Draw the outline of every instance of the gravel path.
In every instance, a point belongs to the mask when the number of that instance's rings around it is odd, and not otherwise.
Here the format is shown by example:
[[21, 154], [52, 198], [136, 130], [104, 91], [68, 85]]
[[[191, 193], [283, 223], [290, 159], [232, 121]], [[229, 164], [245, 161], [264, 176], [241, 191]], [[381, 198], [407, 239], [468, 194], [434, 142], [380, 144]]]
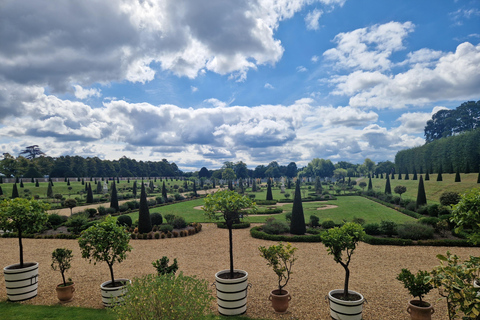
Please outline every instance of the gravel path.
[[[271, 319], [329, 319], [329, 310], [324, 297], [332, 289], [342, 288], [344, 273], [343, 268], [335, 263], [321, 243], [295, 243], [298, 259], [294, 267], [294, 273], [286, 289], [293, 295], [288, 313], [284, 315], [275, 315], [268, 300], [268, 294], [276, 286], [276, 276], [259, 255], [258, 246], [268, 246], [274, 242], [251, 238], [248, 230], [234, 230], [234, 256], [235, 268], [246, 270], [249, 274], [249, 282], [253, 285], [249, 293], [247, 315], [253, 318], [261, 317]], [[480, 256], [480, 248], [411, 247], [377, 246], [361, 243], [352, 259], [350, 288], [363, 294], [368, 302], [365, 307], [364, 320], [408, 320], [409, 316], [406, 311], [406, 303], [410, 298], [407, 291], [395, 278], [402, 268], [430, 270], [438, 264], [435, 254], [444, 253], [448, 250], [462, 257], [470, 255]], [[214, 224], [203, 224], [203, 230], [198, 234], [182, 238], [151, 240], [131, 240], [133, 248], [126, 261], [113, 267], [116, 277], [130, 278], [156, 272], [150, 263], [166, 255], [172, 260], [177, 257], [180, 268], [186, 275], [195, 275], [213, 284], [215, 272], [228, 268], [228, 230], [218, 229]], [[40, 263], [39, 276], [39, 293], [37, 297], [22, 303], [50, 305], [58, 304], [54, 288], [61, 280], [61, 274], [50, 269], [51, 253], [55, 248], [64, 247], [72, 249], [74, 254], [73, 268], [66, 273], [76, 282], [75, 298], [64, 305], [102, 308], [99, 287], [102, 282], [109, 280], [108, 266], [103, 263], [95, 265], [89, 263], [81, 258], [80, 251], [76, 240], [40, 239], [24, 239], [25, 261], [36, 261]], [[10, 264], [18, 263], [18, 240], [0, 238], [0, 259], [3, 267]], [[435, 289], [425, 299], [434, 304], [436, 311], [432, 318], [439, 320], [447, 319], [445, 302], [436, 300], [440, 297]], [[3, 272], [0, 276], [0, 300], [6, 300]]]

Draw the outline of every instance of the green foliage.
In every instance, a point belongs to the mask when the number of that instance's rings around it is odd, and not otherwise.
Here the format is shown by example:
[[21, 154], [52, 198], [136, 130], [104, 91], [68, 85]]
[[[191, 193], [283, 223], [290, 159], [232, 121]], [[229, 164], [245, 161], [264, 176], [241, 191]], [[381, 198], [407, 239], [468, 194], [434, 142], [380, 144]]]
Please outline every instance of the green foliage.
[[318, 227], [319, 225], [319, 217], [315, 216], [316, 215], [311, 215], [310, 218], [310, 226], [313, 227]]
[[186, 228], [187, 224], [184, 218], [182, 217], [177, 216], [172, 222], [171, 225], [172, 223], [173, 228], [178, 229]]
[[418, 190], [416, 203], [416, 207], [418, 208], [422, 206], [427, 204], [427, 202], [425, 190], [424, 185], [423, 178], [424, 177], [420, 176]]
[[459, 232], [466, 228], [472, 229], [472, 233], [468, 236], [470, 241], [475, 244], [480, 244], [480, 188], [475, 188], [462, 195], [460, 200], [457, 204], [453, 206], [452, 215], [451, 221], [457, 225], [456, 231]]
[[139, 233], [147, 233], [151, 231], [152, 227], [150, 215], [145, 188], [144, 184], [142, 182], [141, 186], [140, 203], [139, 209], [138, 226]]
[[399, 185], [395, 186], [394, 191], [394, 192], [400, 195], [401, 198], [401, 195], [407, 191], [407, 190], [406, 186]]
[[393, 193], [391, 191], [391, 186], [389, 176], [387, 175], [386, 183], [385, 188], [385, 194], [389, 194]]
[[261, 227], [257, 226], [250, 229], [250, 233], [253, 238], [274, 241], [300, 242], [321, 242], [321, 234], [311, 234], [299, 236], [295, 236], [277, 235], [269, 234], [263, 231]]
[[380, 235], [381, 233], [380, 229], [380, 225], [377, 223], [368, 223], [370, 224], [366, 224], [363, 226], [366, 233], [366, 234], [371, 235]]
[[397, 224], [394, 222], [390, 221], [382, 220], [380, 224], [380, 228], [381, 234], [383, 234], [389, 237], [393, 236], [393, 235], [397, 234]]
[[455, 205], [459, 202], [461, 198], [459, 193], [456, 192], [446, 191], [440, 196], [440, 203], [444, 206], [450, 206]]
[[336, 225], [334, 221], [330, 219], [327, 219], [321, 222], [323, 223], [321, 225], [323, 229], [330, 229], [335, 227]]
[[159, 226], [159, 231], [164, 232], [162, 233], [167, 233], [173, 231], [173, 226], [169, 224], [163, 224]]
[[414, 298], [417, 297], [422, 301], [424, 295], [428, 294], [433, 288], [432, 284], [428, 282], [429, 279], [427, 278], [429, 274], [427, 271], [423, 271], [419, 270], [415, 275], [410, 272], [410, 270], [404, 268], [401, 272], [396, 278], [398, 280], [402, 282], [404, 286]]
[[117, 306], [113, 309], [119, 320], [142, 319], [185, 320], [191, 320], [202, 319], [206, 313], [210, 313], [210, 307], [213, 300], [207, 281], [198, 279], [194, 277], [184, 276], [181, 272], [177, 277], [173, 274], [168, 274], [160, 276], [148, 275], [133, 280], [124, 299], [125, 303]]
[[164, 256], [162, 258], [157, 260], [153, 262], [152, 263], [153, 267], [157, 270], [158, 277], [159, 276], [167, 274], [175, 274], [178, 269], [178, 265], [176, 257], [173, 262], [170, 266], [168, 265], [169, 261], [168, 257]]
[[158, 226], [162, 224], [163, 222], [163, 218], [161, 214], [157, 212], [150, 214], [151, 225], [154, 226]]
[[129, 243], [130, 237], [124, 227], [117, 225], [115, 217], [107, 216], [104, 221], [96, 224], [83, 231], [78, 241], [82, 254], [82, 258], [89, 260], [90, 264], [93, 260], [95, 265], [98, 262], [106, 262], [110, 270], [112, 284], [115, 283], [113, 272], [113, 264], [116, 262], [121, 263], [126, 257], [126, 253], [132, 249]]
[[[203, 209], [206, 216], [210, 219], [216, 220], [222, 217], [228, 225], [229, 223], [239, 222], [240, 218], [240, 213], [248, 207], [251, 213], [256, 213], [257, 207], [255, 203], [248, 196], [242, 195], [230, 190], [224, 190], [208, 195], [204, 200], [204, 204]], [[223, 214], [220, 216], [216, 215], [219, 211]]]
[[17, 232], [19, 240], [19, 244], [20, 264], [23, 269], [24, 265], [23, 258], [22, 234], [32, 234], [41, 231], [47, 223], [48, 215], [46, 212], [49, 208], [48, 204], [34, 200], [19, 198], [13, 199], [4, 199], [0, 204], [0, 230], [7, 230]]
[[397, 227], [397, 233], [400, 238], [405, 239], [418, 240], [422, 240], [433, 239], [434, 231], [434, 227], [426, 225], [415, 222], [408, 222], [404, 224]]
[[271, 186], [271, 180], [269, 177], [267, 180], [267, 187], [266, 200], [269, 201], [273, 200], [273, 198]]
[[290, 228], [288, 224], [285, 222], [277, 220], [274, 217], [267, 219], [266, 223], [262, 226], [262, 230], [267, 233], [270, 234], [276, 234], [276, 235], [288, 232]]
[[433, 269], [430, 276], [429, 281], [435, 287], [439, 289], [439, 294], [447, 299], [447, 304], [449, 319], [478, 319], [480, 312], [480, 298], [478, 295], [478, 289], [473, 286], [474, 282], [478, 277], [480, 270], [480, 257], [476, 257], [470, 256], [469, 260], [460, 261], [459, 256], [451, 255], [448, 251], [446, 256], [438, 254], [437, 257], [440, 261], [440, 265]]
[[117, 218], [117, 223], [120, 225], [127, 227], [131, 227], [132, 225], [132, 220], [130, 216], [126, 215], [122, 215]]
[[175, 219], [176, 216], [173, 214], [165, 214], [165, 220], [166, 220], [168, 224], [172, 224], [174, 219]]
[[80, 234], [87, 226], [88, 220], [85, 214], [81, 213], [73, 215], [67, 220], [68, 221], [64, 224], [69, 228], [70, 231], [76, 235]]
[[50, 225], [52, 227], [56, 227], [60, 225], [65, 222], [64, 216], [61, 216], [57, 214], [53, 213], [48, 215], [48, 225]]
[[278, 278], [278, 287], [281, 295], [282, 293], [282, 289], [287, 285], [289, 280], [292, 273], [292, 268], [297, 258], [295, 256], [295, 251], [298, 249], [294, 247], [293, 248], [289, 242], [285, 246], [282, 242], [277, 245], [273, 245], [267, 248], [263, 246], [261, 246], [258, 248], [261, 254], [261, 256], [267, 260], [267, 265], [271, 267], [277, 276]]
[[290, 227], [290, 233], [297, 235], [301, 235], [305, 234], [306, 230], [305, 219], [303, 210], [301, 194], [300, 189], [300, 179], [297, 179], [295, 192], [295, 196], [293, 201], [292, 216]]
[[52, 261], [51, 265], [52, 269], [56, 271], [59, 270], [61, 273], [64, 287], [72, 283], [67, 283], [65, 279], [65, 272], [71, 268], [71, 262], [73, 258], [72, 250], [64, 248], [56, 248], [52, 253]]

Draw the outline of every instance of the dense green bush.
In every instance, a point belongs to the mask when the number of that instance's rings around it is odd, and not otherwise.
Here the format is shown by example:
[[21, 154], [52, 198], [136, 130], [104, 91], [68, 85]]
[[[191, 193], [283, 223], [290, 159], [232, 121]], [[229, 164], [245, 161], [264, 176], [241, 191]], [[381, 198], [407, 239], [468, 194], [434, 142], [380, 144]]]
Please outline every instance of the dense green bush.
[[106, 214], [112, 215], [116, 213], [118, 211], [113, 207], [108, 207], [110, 208], [106, 208], [105, 213], [106, 211]]
[[172, 231], [173, 230], [173, 226], [169, 224], [163, 224], [159, 226], [159, 231], [164, 232], [162, 233], [167, 233]]
[[93, 208], [88, 208], [84, 210], [86, 211], [85, 212], [88, 214], [89, 218], [94, 218], [97, 212], [97, 209]]
[[427, 205], [423, 205], [416, 209], [417, 213], [418, 213], [422, 215], [428, 215], [429, 211], [428, 212], [428, 207]]
[[257, 205], [275, 205], [277, 202], [277, 200], [257, 200], [255, 201]]
[[120, 226], [121, 225], [128, 227], [131, 227], [132, 225], [132, 220], [130, 216], [126, 215], [122, 215], [117, 218], [117, 222]]
[[128, 205], [124, 204], [120, 205], [119, 206], [119, 212], [125, 212], [129, 210], [129, 209]]
[[98, 214], [102, 216], [106, 214], [106, 208], [103, 206], [98, 206], [97, 208]]
[[432, 239], [434, 234], [434, 229], [432, 226], [418, 223], [416, 222], [407, 222], [401, 225], [398, 225], [397, 229], [397, 233], [400, 238], [404, 239], [419, 240], [423, 240]]
[[85, 214], [81, 213], [83, 214], [76, 214], [69, 218], [65, 224], [68, 228], [68, 230], [75, 234], [81, 234], [79, 233], [87, 228], [87, 226], [88, 220]]
[[263, 226], [262, 229], [265, 232], [269, 234], [274, 234], [276, 235], [289, 232], [290, 228], [288, 224], [285, 222], [277, 220], [273, 218], [269, 218]]
[[179, 193], [175, 193], [174, 196], [174, 197], [176, 201], [180, 201], [185, 199], [186, 198]]
[[370, 224], [366, 224], [362, 227], [364, 227], [364, 231], [369, 235], [379, 235], [381, 234], [380, 225], [377, 223], [368, 223]]
[[176, 216], [174, 220], [171, 222], [172, 226], [176, 229], [181, 229], [186, 227], [187, 225], [187, 224], [185, 220], [183, 217]]
[[162, 224], [163, 222], [163, 218], [161, 214], [157, 212], [150, 214], [151, 225], [154, 226], [158, 226]]
[[315, 216], [316, 215], [311, 215], [310, 218], [310, 226], [313, 227], [318, 227], [319, 225], [319, 217]]
[[277, 241], [294, 242], [321, 242], [321, 238], [320, 234], [316, 234], [298, 235], [300, 236], [294, 235], [295, 236], [279, 235], [269, 234], [263, 231], [262, 227], [254, 227], [250, 229], [250, 231], [252, 237], [265, 240]]
[[408, 203], [405, 207], [407, 210], [412, 211], [416, 211], [416, 203], [413, 201], [412, 201]]
[[161, 196], [157, 196], [156, 198], [155, 196], [155, 200], [157, 204], [163, 204], [165, 203], [165, 199]]
[[418, 222], [419, 223], [426, 225], [429, 225], [433, 227], [440, 221], [440, 219], [436, 217], [426, 217], [419, 219]]
[[166, 214], [164, 217], [164, 218], [168, 224], [172, 224], [173, 220], [175, 219], [175, 215], [173, 214]]
[[61, 216], [57, 214], [53, 213], [53, 214], [48, 215], [48, 222], [49, 226], [53, 227], [53, 228], [57, 227], [66, 221], [67, 217], [65, 216]]
[[450, 207], [449, 206], [457, 204], [460, 200], [461, 198], [459, 193], [447, 191], [447, 192], [442, 193], [442, 194], [440, 197], [440, 203], [444, 206]]
[[137, 201], [129, 201], [125, 203], [128, 207], [131, 210], [138, 209], [139, 207], [139, 202]]
[[395, 222], [382, 220], [380, 224], [380, 230], [381, 234], [383, 234], [389, 237], [393, 237], [392, 236], [397, 234], [397, 225]]
[[161, 276], [153, 275], [147, 275], [140, 278], [135, 278], [129, 286], [123, 303], [117, 306], [113, 310], [117, 315], [119, 320], [136, 319], [151, 319], [176, 320], [181, 319], [190, 320], [201, 319], [206, 314], [210, 312], [210, 307], [213, 300], [208, 282], [194, 277], [185, 276], [181, 273], [177, 276], [174, 274], [166, 274]]
[[330, 219], [326, 219], [328, 220], [324, 220], [321, 225], [323, 229], [330, 229], [335, 227], [336, 225], [334, 221]]

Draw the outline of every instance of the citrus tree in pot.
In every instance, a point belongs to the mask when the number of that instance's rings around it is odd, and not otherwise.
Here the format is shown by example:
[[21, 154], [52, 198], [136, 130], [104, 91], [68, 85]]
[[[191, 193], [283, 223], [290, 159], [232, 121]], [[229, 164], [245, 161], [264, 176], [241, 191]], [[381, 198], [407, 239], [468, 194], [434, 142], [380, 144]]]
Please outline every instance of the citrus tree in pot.
[[46, 212], [50, 206], [46, 203], [22, 198], [16, 198], [14, 199], [5, 199], [0, 204], [0, 229], [6, 231], [16, 232], [18, 236], [19, 248], [19, 263], [8, 266], [4, 268], [4, 274], [6, 286], [7, 296], [10, 301], [21, 301], [31, 299], [37, 295], [38, 285], [38, 262], [24, 262], [23, 247], [22, 239], [24, 235], [39, 232], [45, 227], [49, 216]]
[[362, 313], [364, 298], [361, 294], [349, 289], [349, 284], [350, 274], [349, 265], [353, 254], [358, 244], [363, 238], [365, 234], [362, 226], [356, 223], [350, 222], [340, 227], [336, 227], [328, 230], [321, 237], [322, 242], [326, 247], [329, 254], [333, 255], [334, 261], [340, 264], [345, 270], [344, 289], [333, 290], [329, 292], [328, 297], [330, 302], [331, 316], [333, 319], [350, 320], [360, 320], [362, 317]]
[[270, 266], [278, 277], [278, 289], [272, 290], [270, 294], [269, 300], [272, 301], [272, 306], [277, 313], [284, 313], [287, 311], [291, 297], [288, 291], [283, 289], [288, 283], [290, 279], [290, 275], [292, 274], [292, 268], [296, 259], [294, 255], [297, 248], [292, 247], [290, 243], [286, 245], [280, 243], [277, 245], [273, 245], [267, 248], [263, 246], [259, 247], [260, 255], [267, 260], [267, 265]]
[[418, 271], [415, 275], [410, 272], [410, 270], [403, 268], [401, 272], [396, 279], [402, 282], [404, 286], [414, 298], [416, 297], [420, 298], [418, 300], [414, 299], [409, 301], [408, 304], [407, 311], [410, 315], [412, 320], [430, 320], [434, 310], [431, 304], [423, 300], [423, 296], [429, 293], [433, 289], [433, 285], [429, 281], [429, 272], [425, 271]]
[[65, 280], [65, 272], [71, 268], [71, 262], [73, 258], [72, 250], [64, 248], [56, 248], [52, 253], [52, 263], [51, 265], [52, 269], [56, 271], [59, 270], [61, 274], [63, 282], [57, 285], [56, 288], [57, 296], [60, 301], [68, 301], [72, 299], [75, 291], [75, 284], [71, 279]]
[[101, 284], [102, 298], [103, 304], [108, 307], [121, 302], [122, 298], [126, 291], [126, 284], [131, 281], [127, 279], [114, 279], [113, 266], [115, 262], [121, 263], [126, 257], [126, 253], [132, 249], [129, 244], [130, 236], [124, 227], [117, 224], [115, 217], [107, 216], [103, 221], [96, 224], [83, 231], [78, 240], [82, 255], [82, 257], [92, 262], [106, 262], [110, 271], [111, 280], [105, 282]]
[[244, 209], [249, 208], [251, 212], [256, 212], [257, 207], [253, 201], [247, 196], [238, 194], [235, 191], [225, 190], [208, 195], [205, 199], [203, 209], [206, 215], [211, 219], [224, 219], [228, 230], [229, 238], [229, 253], [230, 269], [217, 272], [215, 276], [216, 280], [218, 310], [220, 314], [227, 315], [235, 315], [242, 314], [246, 312], [248, 280], [248, 274], [245, 270], [234, 269], [233, 258], [233, 235], [232, 231], [234, 223], [238, 222], [244, 213]]

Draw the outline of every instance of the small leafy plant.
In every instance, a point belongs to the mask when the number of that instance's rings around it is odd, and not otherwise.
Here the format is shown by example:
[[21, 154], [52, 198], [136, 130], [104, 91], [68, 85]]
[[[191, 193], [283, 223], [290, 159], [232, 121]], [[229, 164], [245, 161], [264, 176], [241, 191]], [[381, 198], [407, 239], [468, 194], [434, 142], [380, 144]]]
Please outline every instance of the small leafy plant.
[[418, 271], [414, 276], [410, 270], [403, 268], [401, 272], [396, 279], [402, 282], [404, 286], [414, 298], [418, 297], [420, 301], [419, 306], [426, 307], [430, 305], [423, 301], [423, 296], [429, 293], [433, 289], [433, 285], [430, 283], [428, 281], [429, 272], [425, 271]]
[[297, 248], [293, 247], [288, 242], [285, 246], [282, 242], [277, 245], [273, 245], [267, 248], [263, 246], [259, 246], [260, 255], [267, 260], [267, 265], [271, 267], [278, 277], [278, 284], [279, 294], [282, 295], [282, 289], [288, 284], [294, 263], [297, 259], [294, 255]]
[[56, 248], [52, 253], [52, 262], [51, 266], [53, 270], [57, 271], [58, 269], [61, 273], [63, 282], [63, 286], [67, 286], [72, 284], [72, 280], [70, 278], [66, 282], [65, 276], [65, 272], [71, 268], [71, 262], [73, 258], [72, 251], [72, 250], [64, 248]]
[[178, 269], [177, 259], [175, 257], [174, 261], [170, 266], [168, 265], [169, 261], [168, 257], [164, 256], [162, 258], [152, 262], [153, 267], [155, 267], [159, 276], [172, 273], [175, 274]]

